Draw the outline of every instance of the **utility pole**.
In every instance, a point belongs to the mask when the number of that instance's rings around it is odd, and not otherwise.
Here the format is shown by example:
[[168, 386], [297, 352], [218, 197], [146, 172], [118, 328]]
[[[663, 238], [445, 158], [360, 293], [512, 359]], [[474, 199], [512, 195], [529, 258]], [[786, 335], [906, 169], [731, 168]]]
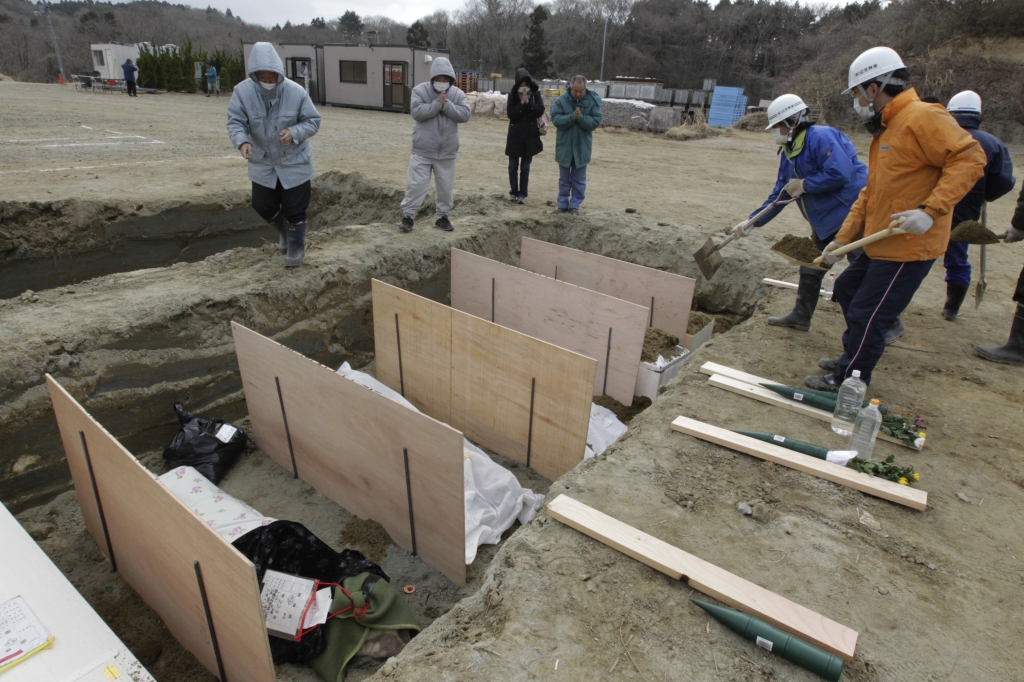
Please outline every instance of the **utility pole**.
[[61, 76], [64, 82], [68, 81], [63, 66], [59, 47], [51, 19], [51, 9], [49, 0], [40, 0], [43, 10], [34, 12], [35, 15], [45, 15], [55, 50]]
[[601, 63], [600, 80], [604, 82], [604, 73], [605, 53], [607, 36], [608, 19], [606, 15], [604, 23], [604, 34], [602, 44], [602, 54]]

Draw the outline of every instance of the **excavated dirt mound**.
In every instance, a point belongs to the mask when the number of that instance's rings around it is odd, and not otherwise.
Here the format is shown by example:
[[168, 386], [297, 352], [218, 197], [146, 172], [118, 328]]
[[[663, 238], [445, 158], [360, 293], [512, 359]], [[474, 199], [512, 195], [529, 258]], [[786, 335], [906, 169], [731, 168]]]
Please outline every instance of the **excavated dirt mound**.
[[[695, 335], [707, 326], [714, 318], [713, 316], [696, 310], [691, 310], [688, 320], [687, 333], [691, 335]], [[716, 327], [718, 326], [716, 321]], [[719, 331], [717, 328], [715, 331]]]
[[810, 238], [806, 237], [799, 237], [792, 235], [786, 235], [772, 246], [772, 250], [785, 254], [802, 262], [806, 263], [810, 263], [820, 256], [821, 252]]
[[680, 342], [679, 338], [670, 334], [663, 330], [656, 328], [650, 327], [646, 330], [641, 357], [641, 361], [648, 362], [655, 362], [660, 355], [667, 356], [676, 349]]

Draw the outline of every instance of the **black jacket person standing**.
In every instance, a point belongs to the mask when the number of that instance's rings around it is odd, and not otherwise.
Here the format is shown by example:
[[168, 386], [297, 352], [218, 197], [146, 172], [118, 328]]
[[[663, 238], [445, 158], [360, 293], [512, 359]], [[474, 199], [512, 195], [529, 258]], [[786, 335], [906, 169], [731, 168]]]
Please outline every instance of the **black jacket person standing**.
[[[991, 361], [1019, 366], [1024, 366], [1024, 268], [1022, 268], [1012, 299], [1016, 304], [1015, 313], [1007, 343], [1001, 347], [989, 347], [975, 346], [975, 350], [980, 357]], [[1022, 189], [1011, 224], [1006, 230], [1004, 236], [1005, 243], [1024, 241], [1024, 189]]]
[[527, 196], [530, 165], [533, 157], [543, 150], [543, 146], [537, 119], [545, 113], [545, 107], [539, 89], [526, 69], [521, 68], [516, 71], [515, 85], [509, 93], [507, 105], [507, 114], [510, 120], [507, 136], [505, 153], [509, 158], [510, 201], [522, 204]]

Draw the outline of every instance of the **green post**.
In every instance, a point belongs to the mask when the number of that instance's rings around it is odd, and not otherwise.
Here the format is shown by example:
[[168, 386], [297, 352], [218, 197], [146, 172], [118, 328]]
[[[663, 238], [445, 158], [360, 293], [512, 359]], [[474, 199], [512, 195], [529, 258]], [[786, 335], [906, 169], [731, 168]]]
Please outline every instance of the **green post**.
[[843, 670], [843, 661], [836, 656], [807, 643], [763, 621], [731, 608], [723, 607], [691, 599], [692, 602], [704, 610], [721, 623], [741, 636], [769, 651], [824, 678], [830, 682], [838, 682]]
[[764, 383], [760, 385], [778, 394], [795, 401], [804, 403], [810, 406], [829, 411], [834, 411], [835, 407], [835, 399], [830, 400], [805, 390], [783, 385]]
[[[836, 403], [838, 397], [837, 393], [807, 389], [799, 389], [804, 393], [819, 396], [827, 400], [831, 401], [833, 405]], [[883, 414], [887, 414], [887, 406], [883, 405], [879, 405], [879, 411]], [[870, 404], [870, 400], [866, 400], [862, 403], [862, 407], [866, 407]]]
[[817, 445], [769, 433], [750, 431], [734, 430], [734, 432], [766, 442], [781, 446], [825, 461], [828, 449]]

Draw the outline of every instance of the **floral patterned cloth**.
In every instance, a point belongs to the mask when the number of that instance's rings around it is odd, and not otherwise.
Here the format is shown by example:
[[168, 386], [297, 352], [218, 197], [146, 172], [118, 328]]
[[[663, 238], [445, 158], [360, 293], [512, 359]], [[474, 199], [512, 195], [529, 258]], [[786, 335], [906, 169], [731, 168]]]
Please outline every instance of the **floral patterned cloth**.
[[275, 519], [264, 516], [249, 505], [225, 493], [192, 467], [177, 467], [156, 478], [213, 529], [230, 543], [255, 528], [270, 525]]

